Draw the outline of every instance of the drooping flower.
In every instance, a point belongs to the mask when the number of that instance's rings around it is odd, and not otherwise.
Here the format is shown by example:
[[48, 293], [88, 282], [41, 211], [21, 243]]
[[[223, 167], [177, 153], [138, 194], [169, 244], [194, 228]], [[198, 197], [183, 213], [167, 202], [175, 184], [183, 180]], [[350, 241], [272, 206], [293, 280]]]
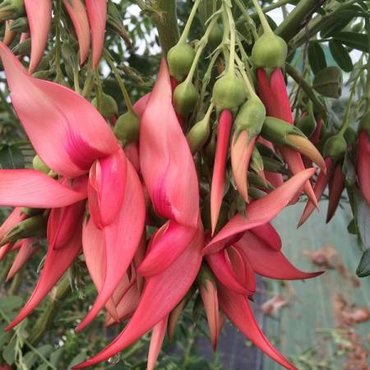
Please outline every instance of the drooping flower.
[[369, 167], [370, 149], [370, 135], [366, 130], [362, 130], [359, 135], [358, 148], [357, 166], [357, 170], [358, 182], [360, 190], [366, 202], [370, 205], [370, 171]]

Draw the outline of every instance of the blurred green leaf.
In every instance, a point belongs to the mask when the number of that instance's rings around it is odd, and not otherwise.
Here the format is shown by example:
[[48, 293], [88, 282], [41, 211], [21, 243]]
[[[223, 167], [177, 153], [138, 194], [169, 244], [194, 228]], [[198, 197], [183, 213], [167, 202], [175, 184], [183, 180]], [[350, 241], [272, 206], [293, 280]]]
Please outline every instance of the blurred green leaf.
[[324, 50], [318, 42], [310, 42], [308, 48], [308, 58], [310, 66], [314, 74], [316, 74], [327, 66]]
[[330, 40], [329, 45], [330, 51], [335, 61], [342, 70], [346, 72], [351, 72], [353, 69], [353, 63], [348, 51], [341, 43], [335, 40]]

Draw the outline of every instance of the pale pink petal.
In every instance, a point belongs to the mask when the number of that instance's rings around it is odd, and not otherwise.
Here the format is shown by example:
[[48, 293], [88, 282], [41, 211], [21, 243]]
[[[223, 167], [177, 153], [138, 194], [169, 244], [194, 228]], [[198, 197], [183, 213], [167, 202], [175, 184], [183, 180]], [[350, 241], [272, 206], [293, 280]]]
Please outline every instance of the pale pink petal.
[[168, 314], [166, 317], [162, 319], [159, 323], [154, 326], [153, 329], [151, 338], [150, 343], [148, 356], [147, 363], [147, 370], [154, 370], [157, 359], [161, 349], [166, 332], [168, 319]]

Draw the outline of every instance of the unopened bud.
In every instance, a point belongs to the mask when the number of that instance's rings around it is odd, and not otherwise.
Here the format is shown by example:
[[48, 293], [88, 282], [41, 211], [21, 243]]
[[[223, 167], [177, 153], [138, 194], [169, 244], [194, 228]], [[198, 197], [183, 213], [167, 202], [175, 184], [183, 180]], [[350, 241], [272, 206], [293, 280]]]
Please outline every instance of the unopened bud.
[[121, 141], [124, 146], [128, 144], [133, 142], [137, 142], [139, 137], [139, 118], [133, 111], [129, 111], [119, 116], [115, 124], [114, 129], [115, 136]]
[[210, 134], [210, 114], [206, 114], [203, 119], [197, 122], [191, 129], [187, 135], [187, 140], [192, 154], [194, 154], [200, 150], [204, 146], [208, 139]]
[[326, 141], [323, 148], [323, 153], [324, 157], [330, 157], [336, 160], [340, 158], [345, 154], [347, 148], [347, 144], [342, 134], [338, 134], [333, 136], [326, 140]]
[[167, 59], [170, 75], [174, 77], [178, 81], [182, 81], [188, 74], [190, 70], [195, 57], [195, 51], [191, 46], [186, 43], [181, 43], [174, 46], [168, 51], [167, 55]]
[[42, 160], [37, 154], [33, 159], [33, 163], [32, 161], [33, 167], [34, 169], [42, 172], [46, 174], [48, 174], [50, 170], [50, 169]]
[[214, 49], [218, 47], [222, 41], [224, 33], [223, 27], [218, 23], [216, 22], [213, 26], [209, 34], [208, 39], [208, 43], [211, 48]]
[[323, 69], [318, 72], [315, 76], [313, 83], [313, 87], [317, 92], [323, 96], [333, 98], [338, 98], [341, 96], [342, 86], [342, 79], [343, 81], [341, 69], [335, 66], [331, 66]]
[[98, 101], [97, 97], [94, 98], [91, 103], [95, 106], [106, 119], [109, 119], [118, 114], [118, 107], [116, 102], [113, 97], [107, 94], [103, 93], [101, 95], [101, 100], [99, 108], [98, 105]]
[[311, 136], [316, 128], [316, 121], [314, 116], [310, 114], [306, 114], [297, 122], [296, 127], [298, 127], [307, 137], [311, 137]]
[[176, 112], [183, 117], [186, 117], [193, 111], [199, 97], [198, 92], [193, 83], [181, 82], [175, 89], [173, 95], [173, 99], [174, 107]]

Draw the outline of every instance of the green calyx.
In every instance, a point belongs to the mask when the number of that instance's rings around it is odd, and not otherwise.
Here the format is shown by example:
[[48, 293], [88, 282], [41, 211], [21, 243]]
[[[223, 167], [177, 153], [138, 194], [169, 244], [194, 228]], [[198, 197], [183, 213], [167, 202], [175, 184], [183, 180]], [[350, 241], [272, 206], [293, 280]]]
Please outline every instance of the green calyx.
[[189, 44], [185, 43], [179, 43], [174, 46], [168, 51], [167, 55], [167, 59], [170, 75], [178, 81], [183, 81], [188, 74], [190, 70], [195, 57], [195, 51]]
[[139, 118], [133, 111], [129, 111], [119, 116], [115, 124], [114, 129], [114, 133], [118, 140], [119, 139], [124, 146], [128, 144], [133, 142], [137, 142], [139, 137]]
[[343, 79], [341, 69], [335, 66], [331, 66], [320, 70], [315, 76], [313, 83], [313, 88], [320, 94], [325, 97], [335, 98], [339, 98], [341, 96]]
[[249, 139], [259, 135], [265, 120], [266, 116], [266, 111], [265, 107], [259, 98], [255, 94], [243, 104], [240, 109], [236, 117], [234, 125], [236, 132], [237, 136], [241, 131], [246, 130], [248, 134]]
[[179, 84], [175, 89], [173, 95], [173, 99], [174, 107], [176, 112], [183, 117], [187, 117], [194, 109], [199, 97], [199, 94], [193, 83], [189, 83], [185, 81]]
[[38, 155], [36, 155], [33, 159], [33, 160], [32, 164], [34, 169], [42, 172], [46, 174], [47, 174], [50, 172], [50, 168], [46, 165]]
[[262, 36], [257, 39], [252, 49], [251, 58], [254, 65], [258, 68], [258, 67], [274, 69], [275, 68], [282, 68], [284, 67], [287, 55], [287, 45], [285, 41], [280, 37], [276, 35], [272, 32], [265, 32]]
[[345, 153], [347, 148], [347, 143], [342, 134], [337, 134], [326, 140], [326, 141], [323, 148], [323, 153], [324, 157], [330, 157], [336, 160], [344, 156]]
[[216, 107], [221, 110], [228, 109], [234, 109], [239, 107], [245, 101], [247, 97], [247, 93], [246, 88], [244, 82], [233, 74], [228, 73], [223, 76], [217, 80], [213, 87], [212, 100]]
[[94, 98], [91, 103], [95, 106], [106, 119], [112, 118], [114, 116], [118, 114], [118, 106], [116, 102], [113, 97], [107, 94], [103, 93], [102, 92], [101, 97], [100, 107], [98, 107], [98, 101], [97, 97]]

